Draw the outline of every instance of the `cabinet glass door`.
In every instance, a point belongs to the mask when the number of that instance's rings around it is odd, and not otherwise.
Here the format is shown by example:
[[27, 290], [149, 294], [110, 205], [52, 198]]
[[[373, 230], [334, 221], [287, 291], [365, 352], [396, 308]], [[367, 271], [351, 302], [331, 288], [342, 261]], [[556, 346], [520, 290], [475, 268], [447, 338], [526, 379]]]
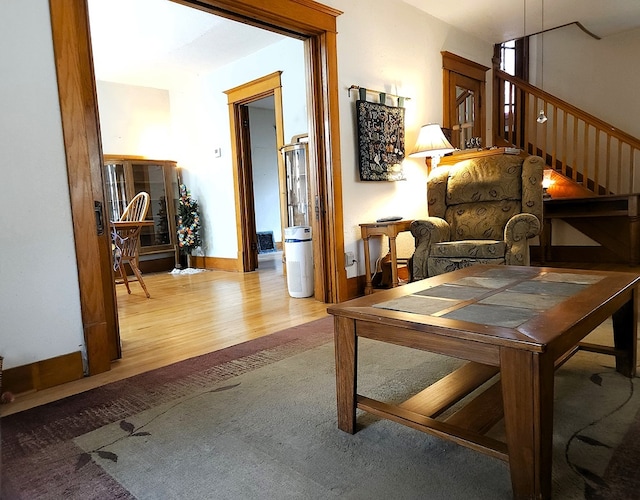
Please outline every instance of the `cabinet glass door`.
[[149, 247], [170, 245], [171, 241], [167, 202], [167, 193], [164, 174], [164, 169], [163, 165], [157, 164], [140, 164], [132, 162], [133, 185], [135, 193], [143, 191], [147, 192], [151, 198], [146, 220], [154, 222], [152, 226], [143, 227], [140, 238], [140, 243], [141, 247]]
[[128, 203], [140, 192], [149, 193], [150, 201], [146, 219], [154, 224], [142, 228], [139, 243], [139, 253], [142, 262], [146, 262], [148, 269], [158, 270], [177, 262], [178, 256], [177, 249], [176, 218], [179, 193], [179, 175], [176, 162], [168, 160], [156, 160], [125, 156], [105, 155], [104, 162], [104, 176], [106, 207], [106, 213], [111, 221], [119, 220]]
[[106, 214], [110, 221], [118, 221], [121, 215], [128, 203], [128, 197], [126, 191], [126, 184], [124, 163], [110, 163], [105, 165], [105, 180], [107, 195], [107, 207]]
[[309, 226], [309, 217], [308, 210], [309, 202], [307, 172], [307, 160], [306, 143], [299, 143], [282, 147], [285, 162], [287, 189], [287, 199], [288, 221], [289, 226]]

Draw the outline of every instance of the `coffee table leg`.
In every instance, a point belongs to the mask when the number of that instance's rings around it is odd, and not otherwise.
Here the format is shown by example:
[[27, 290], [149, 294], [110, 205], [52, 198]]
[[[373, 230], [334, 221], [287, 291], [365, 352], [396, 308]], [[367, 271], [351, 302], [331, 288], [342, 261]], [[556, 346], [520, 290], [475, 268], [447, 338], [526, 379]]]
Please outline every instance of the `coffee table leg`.
[[357, 359], [357, 338], [355, 332], [355, 321], [347, 318], [334, 317], [334, 329], [336, 368], [336, 383], [338, 428], [351, 434], [355, 434], [356, 412], [356, 381]]
[[553, 360], [549, 360], [542, 354], [513, 349], [503, 348], [501, 352], [501, 378], [504, 412], [510, 471], [514, 498], [541, 499], [551, 498], [552, 447], [553, 415], [553, 381], [554, 371]]
[[636, 289], [632, 295], [632, 299], [619, 309], [612, 317], [613, 325], [614, 342], [615, 348], [624, 352], [616, 356], [616, 370], [627, 377], [634, 377], [636, 373], [637, 353], [637, 298]]

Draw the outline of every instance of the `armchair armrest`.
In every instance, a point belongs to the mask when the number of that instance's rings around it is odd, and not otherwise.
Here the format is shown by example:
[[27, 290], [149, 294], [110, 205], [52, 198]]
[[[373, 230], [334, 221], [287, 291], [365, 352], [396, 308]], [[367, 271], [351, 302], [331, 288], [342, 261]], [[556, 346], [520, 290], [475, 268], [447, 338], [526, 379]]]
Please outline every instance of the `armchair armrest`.
[[504, 238], [506, 245], [505, 263], [508, 265], [522, 265], [526, 266], [530, 265], [529, 246], [528, 240], [540, 234], [541, 228], [541, 222], [535, 215], [527, 213], [515, 214], [507, 223], [504, 232]]
[[429, 217], [424, 220], [416, 220], [411, 223], [411, 232], [415, 239], [415, 251], [411, 259], [411, 275], [412, 281], [423, 279], [428, 277], [428, 260], [431, 244], [450, 240], [450, 225], [443, 219], [435, 217]]

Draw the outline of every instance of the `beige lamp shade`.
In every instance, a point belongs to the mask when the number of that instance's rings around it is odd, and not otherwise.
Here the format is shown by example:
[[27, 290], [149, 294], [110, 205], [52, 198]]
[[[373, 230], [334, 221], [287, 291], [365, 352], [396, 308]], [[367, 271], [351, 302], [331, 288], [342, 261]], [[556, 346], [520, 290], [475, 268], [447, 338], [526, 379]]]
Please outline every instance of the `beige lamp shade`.
[[442, 156], [455, 150], [455, 149], [443, 134], [441, 127], [437, 124], [428, 124], [421, 127], [418, 138], [413, 150], [409, 153], [409, 157], [427, 157]]

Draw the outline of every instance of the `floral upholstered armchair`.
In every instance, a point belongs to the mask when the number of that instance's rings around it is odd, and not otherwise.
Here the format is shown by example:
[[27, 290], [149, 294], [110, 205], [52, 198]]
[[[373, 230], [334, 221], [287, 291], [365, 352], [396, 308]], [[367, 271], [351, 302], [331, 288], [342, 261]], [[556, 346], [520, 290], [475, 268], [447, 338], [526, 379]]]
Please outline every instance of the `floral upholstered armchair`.
[[479, 263], [515, 265], [530, 265], [529, 240], [541, 232], [543, 205], [543, 191], [542, 186], [544, 163], [542, 158], [535, 156], [524, 157], [515, 155], [501, 154], [465, 160], [450, 166], [441, 166], [432, 171], [427, 182], [428, 216], [426, 220], [415, 220], [410, 227], [415, 240], [415, 252], [410, 262], [411, 279], [415, 281]]

